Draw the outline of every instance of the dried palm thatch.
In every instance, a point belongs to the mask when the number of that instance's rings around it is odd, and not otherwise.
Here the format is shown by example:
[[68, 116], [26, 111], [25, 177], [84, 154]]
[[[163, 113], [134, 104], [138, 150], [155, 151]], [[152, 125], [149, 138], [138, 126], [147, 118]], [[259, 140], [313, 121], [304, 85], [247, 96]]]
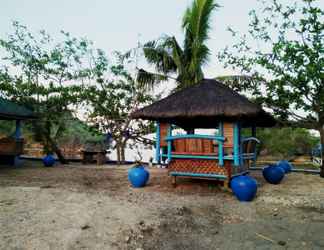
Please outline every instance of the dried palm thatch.
[[200, 83], [191, 87], [181, 90], [167, 97], [148, 106], [134, 112], [131, 116], [135, 119], [139, 119], [154, 120], [164, 122], [172, 123], [186, 129], [195, 128], [211, 128], [216, 127], [219, 121], [238, 121], [242, 122], [243, 126], [249, 126], [254, 125], [262, 127], [270, 127], [275, 125], [275, 120], [271, 115], [267, 113], [258, 105], [253, 103], [243, 96], [234, 91], [220, 82], [206, 79]]

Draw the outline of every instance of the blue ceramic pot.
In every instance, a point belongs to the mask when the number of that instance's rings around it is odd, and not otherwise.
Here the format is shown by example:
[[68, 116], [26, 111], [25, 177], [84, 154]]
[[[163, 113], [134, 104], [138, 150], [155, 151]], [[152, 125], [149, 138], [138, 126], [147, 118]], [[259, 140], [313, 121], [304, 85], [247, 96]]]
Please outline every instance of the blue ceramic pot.
[[255, 179], [249, 176], [239, 176], [234, 178], [233, 178], [231, 182], [231, 187], [233, 191], [233, 192], [239, 201], [252, 201], [254, 198], [257, 192], [257, 183]]
[[131, 183], [133, 187], [137, 188], [144, 187], [149, 179], [149, 172], [142, 166], [138, 166], [131, 168], [128, 172], [128, 178]]
[[281, 182], [285, 175], [285, 172], [283, 168], [279, 167], [276, 165], [269, 165], [263, 169], [263, 175], [266, 181], [272, 184], [278, 184]]
[[55, 157], [54, 159], [53, 155], [50, 155], [50, 154], [46, 156], [42, 159], [44, 166], [48, 167], [52, 167], [55, 163]]
[[281, 160], [283, 161], [279, 161], [277, 164], [278, 167], [282, 168], [285, 172], [286, 173], [287, 173], [291, 172], [292, 168], [292, 165], [286, 160]]

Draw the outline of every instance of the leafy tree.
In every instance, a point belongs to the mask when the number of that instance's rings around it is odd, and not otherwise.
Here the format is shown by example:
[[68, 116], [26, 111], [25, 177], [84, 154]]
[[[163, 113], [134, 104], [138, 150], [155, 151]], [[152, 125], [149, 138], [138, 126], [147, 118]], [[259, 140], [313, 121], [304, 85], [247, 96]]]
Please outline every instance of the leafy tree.
[[62, 134], [60, 138], [58, 138], [58, 144], [63, 146], [64, 145], [78, 144], [79, 145], [83, 144], [83, 145], [89, 142], [98, 143], [103, 143], [105, 140], [104, 135], [101, 133], [95, 128], [86, 123], [86, 122], [82, 121], [75, 117], [71, 116], [66, 121], [66, 128]]
[[[262, 142], [261, 146], [261, 150], [266, 149], [268, 155], [287, 158], [292, 158], [298, 155], [310, 155], [314, 147], [318, 144], [319, 140], [318, 138], [310, 134], [310, 133], [307, 129], [299, 128], [294, 128], [287, 127], [283, 128], [275, 128], [257, 129], [258, 137]], [[285, 138], [284, 140], [281, 138]]]
[[0, 122], [0, 137], [5, 136], [13, 135], [15, 131], [15, 125], [16, 127], [15, 121], [9, 121], [11, 120], [5, 121], [7, 120], [3, 120], [1, 121]]
[[139, 108], [143, 105], [151, 103], [153, 100], [152, 96], [148, 93], [136, 82], [135, 77], [131, 74], [129, 69], [134, 62], [135, 55], [131, 52], [124, 54], [116, 53], [116, 62], [111, 65], [106, 75], [101, 76], [97, 79], [97, 83], [86, 87], [83, 91], [86, 104], [88, 122], [97, 128], [108, 137], [115, 142], [115, 148], [117, 152], [117, 159], [119, 164], [125, 161], [125, 150], [127, 143], [138, 141], [147, 142], [142, 136], [153, 131], [152, 124], [142, 121], [134, 121], [130, 116], [131, 113]]
[[[239, 90], [247, 91], [252, 90], [254, 97], [266, 106], [272, 109], [281, 121], [286, 124], [304, 128], [317, 130], [320, 134], [322, 146], [324, 142], [324, 55], [324, 30], [323, 11], [319, 6], [319, 1], [313, 0], [304, 0], [285, 5], [276, 0], [261, 1], [263, 7], [259, 11], [255, 10], [250, 12], [251, 21], [249, 27], [249, 33], [243, 36], [232, 30], [233, 36], [239, 39], [233, 46], [227, 48], [219, 55], [219, 59], [225, 62], [225, 66], [232, 66], [241, 70], [243, 75], [247, 75], [254, 81], [244, 81]], [[321, 176], [324, 177], [324, 162], [321, 168]], [[253, 46], [253, 42], [260, 46]]]
[[210, 27], [211, 16], [213, 12], [218, 6], [214, 0], [194, 0], [191, 7], [187, 9], [184, 15], [182, 25], [185, 35], [185, 39], [181, 48], [181, 46], [174, 36], [165, 36], [155, 41], [150, 41], [144, 45], [143, 50], [148, 63], [156, 67], [156, 73], [153, 73], [140, 69], [138, 73], [138, 80], [147, 86], [152, 86], [156, 83], [170, 79], [176, 80], [179, 89], [187, 87], [200, 81], [204, 78], [202, 67], [208, 60], [210, 52], [206, 44]]
[[13, 23], [14, 33], [5, 39], [0, 39], [0, 50], [6, 55], [2, 59], [2, 65], [0, 69], [0, 94], [5, 97], [21, 103], [32, 109], [37, 113], [38, 117], [33, 123], [32, 126], [36, 139], [43, 143], [46, 153], [50, 153], [55, 152], [62, 163], [66, 163], [57, 143], [58, 138], [60, 138], [66, 127], [67, 118], [71, 116], [74, 107], [79, 101], [79, 92], [82, 85], [99, 76], [106, 66], [106, 59], [103, 52], [99, 50], [93, 50], [91, 42], [85, 39], [78, 39], [74, 38], [68, 33], [62, 32], [63, 40], [58, 43], [54, 43], [52, 39], [45, 31], [41, 31], [36, 35], [31, 34], [26, 27], [16, 22]]

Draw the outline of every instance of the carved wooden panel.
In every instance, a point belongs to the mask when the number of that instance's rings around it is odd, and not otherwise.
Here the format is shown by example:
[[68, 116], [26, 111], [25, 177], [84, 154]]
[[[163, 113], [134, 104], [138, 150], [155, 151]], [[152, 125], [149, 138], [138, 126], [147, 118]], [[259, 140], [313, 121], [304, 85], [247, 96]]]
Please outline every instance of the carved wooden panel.
[[223, 131], [225, 139], [224, 146], [225, 155], [232, 155], [233, 153], [234, 135], [234, 124], [232, 123], [224, 123], [223, 127]]
[[188, 159], [175, 159], [170, 162], [169, 167], [169, 172], [182, 172], [193, 173], [210, 174], [214, 174], [227, 175], [227, 171], [225, 167], [222, 167], [218, 165], [216, 161], [212, 160]]
[[166, 147], [167, 145], [167, 141], [165, 141], [165, 137], [167, 136], [169, 125], [170, 127], [170, 124], [164, 123], [160, 123], [160, 147]]

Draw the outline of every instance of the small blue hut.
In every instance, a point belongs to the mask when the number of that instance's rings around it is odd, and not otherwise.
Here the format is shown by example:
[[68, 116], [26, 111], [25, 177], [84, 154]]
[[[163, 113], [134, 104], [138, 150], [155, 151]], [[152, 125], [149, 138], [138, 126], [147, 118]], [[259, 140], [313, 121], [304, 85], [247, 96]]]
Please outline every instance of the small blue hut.
[[[275, 125], [276, 121], [272, 116], [265, 112], [262, 108], [218, 81], [212, 80], [203, 80], [202, 82], [172, 94], [167, 97], [133, 113], [132, 117], [136, 119], [143, 119], [156, 121], [156, 162], [167, 164], [169, 175], [174, 177], [174, 184], [177, 177], [189, 177], [215, 179], [222, 180], [226, 186], [233, 177], [247, 173], [248, 169], [256, 160], [256, 145], [260, 143], [256, 136], [256, 127], [270, 127]], [[215, 129], [216, 135], [196, 134], [194, 129]], [[188, 133], [179, 135], [173, 133], [174, 128], [181, 128]], [[242, 128], [250, 128], [251, 134], [247, 137], [243, 137]]]
[[34, 113], [30, 110], [23, 106], [19, 105], [14, 102], [1, 98], [0, 99], [0, 120], [16, 120], [16, 126], [14, 134], [0, 139], [0, 164], [4, 164], [15, 165], [17, 159], [23, 152], [24, 139], [22, 137], [21, 129], [22, 121], [30, 119], [35, 119], [36, 117]]

